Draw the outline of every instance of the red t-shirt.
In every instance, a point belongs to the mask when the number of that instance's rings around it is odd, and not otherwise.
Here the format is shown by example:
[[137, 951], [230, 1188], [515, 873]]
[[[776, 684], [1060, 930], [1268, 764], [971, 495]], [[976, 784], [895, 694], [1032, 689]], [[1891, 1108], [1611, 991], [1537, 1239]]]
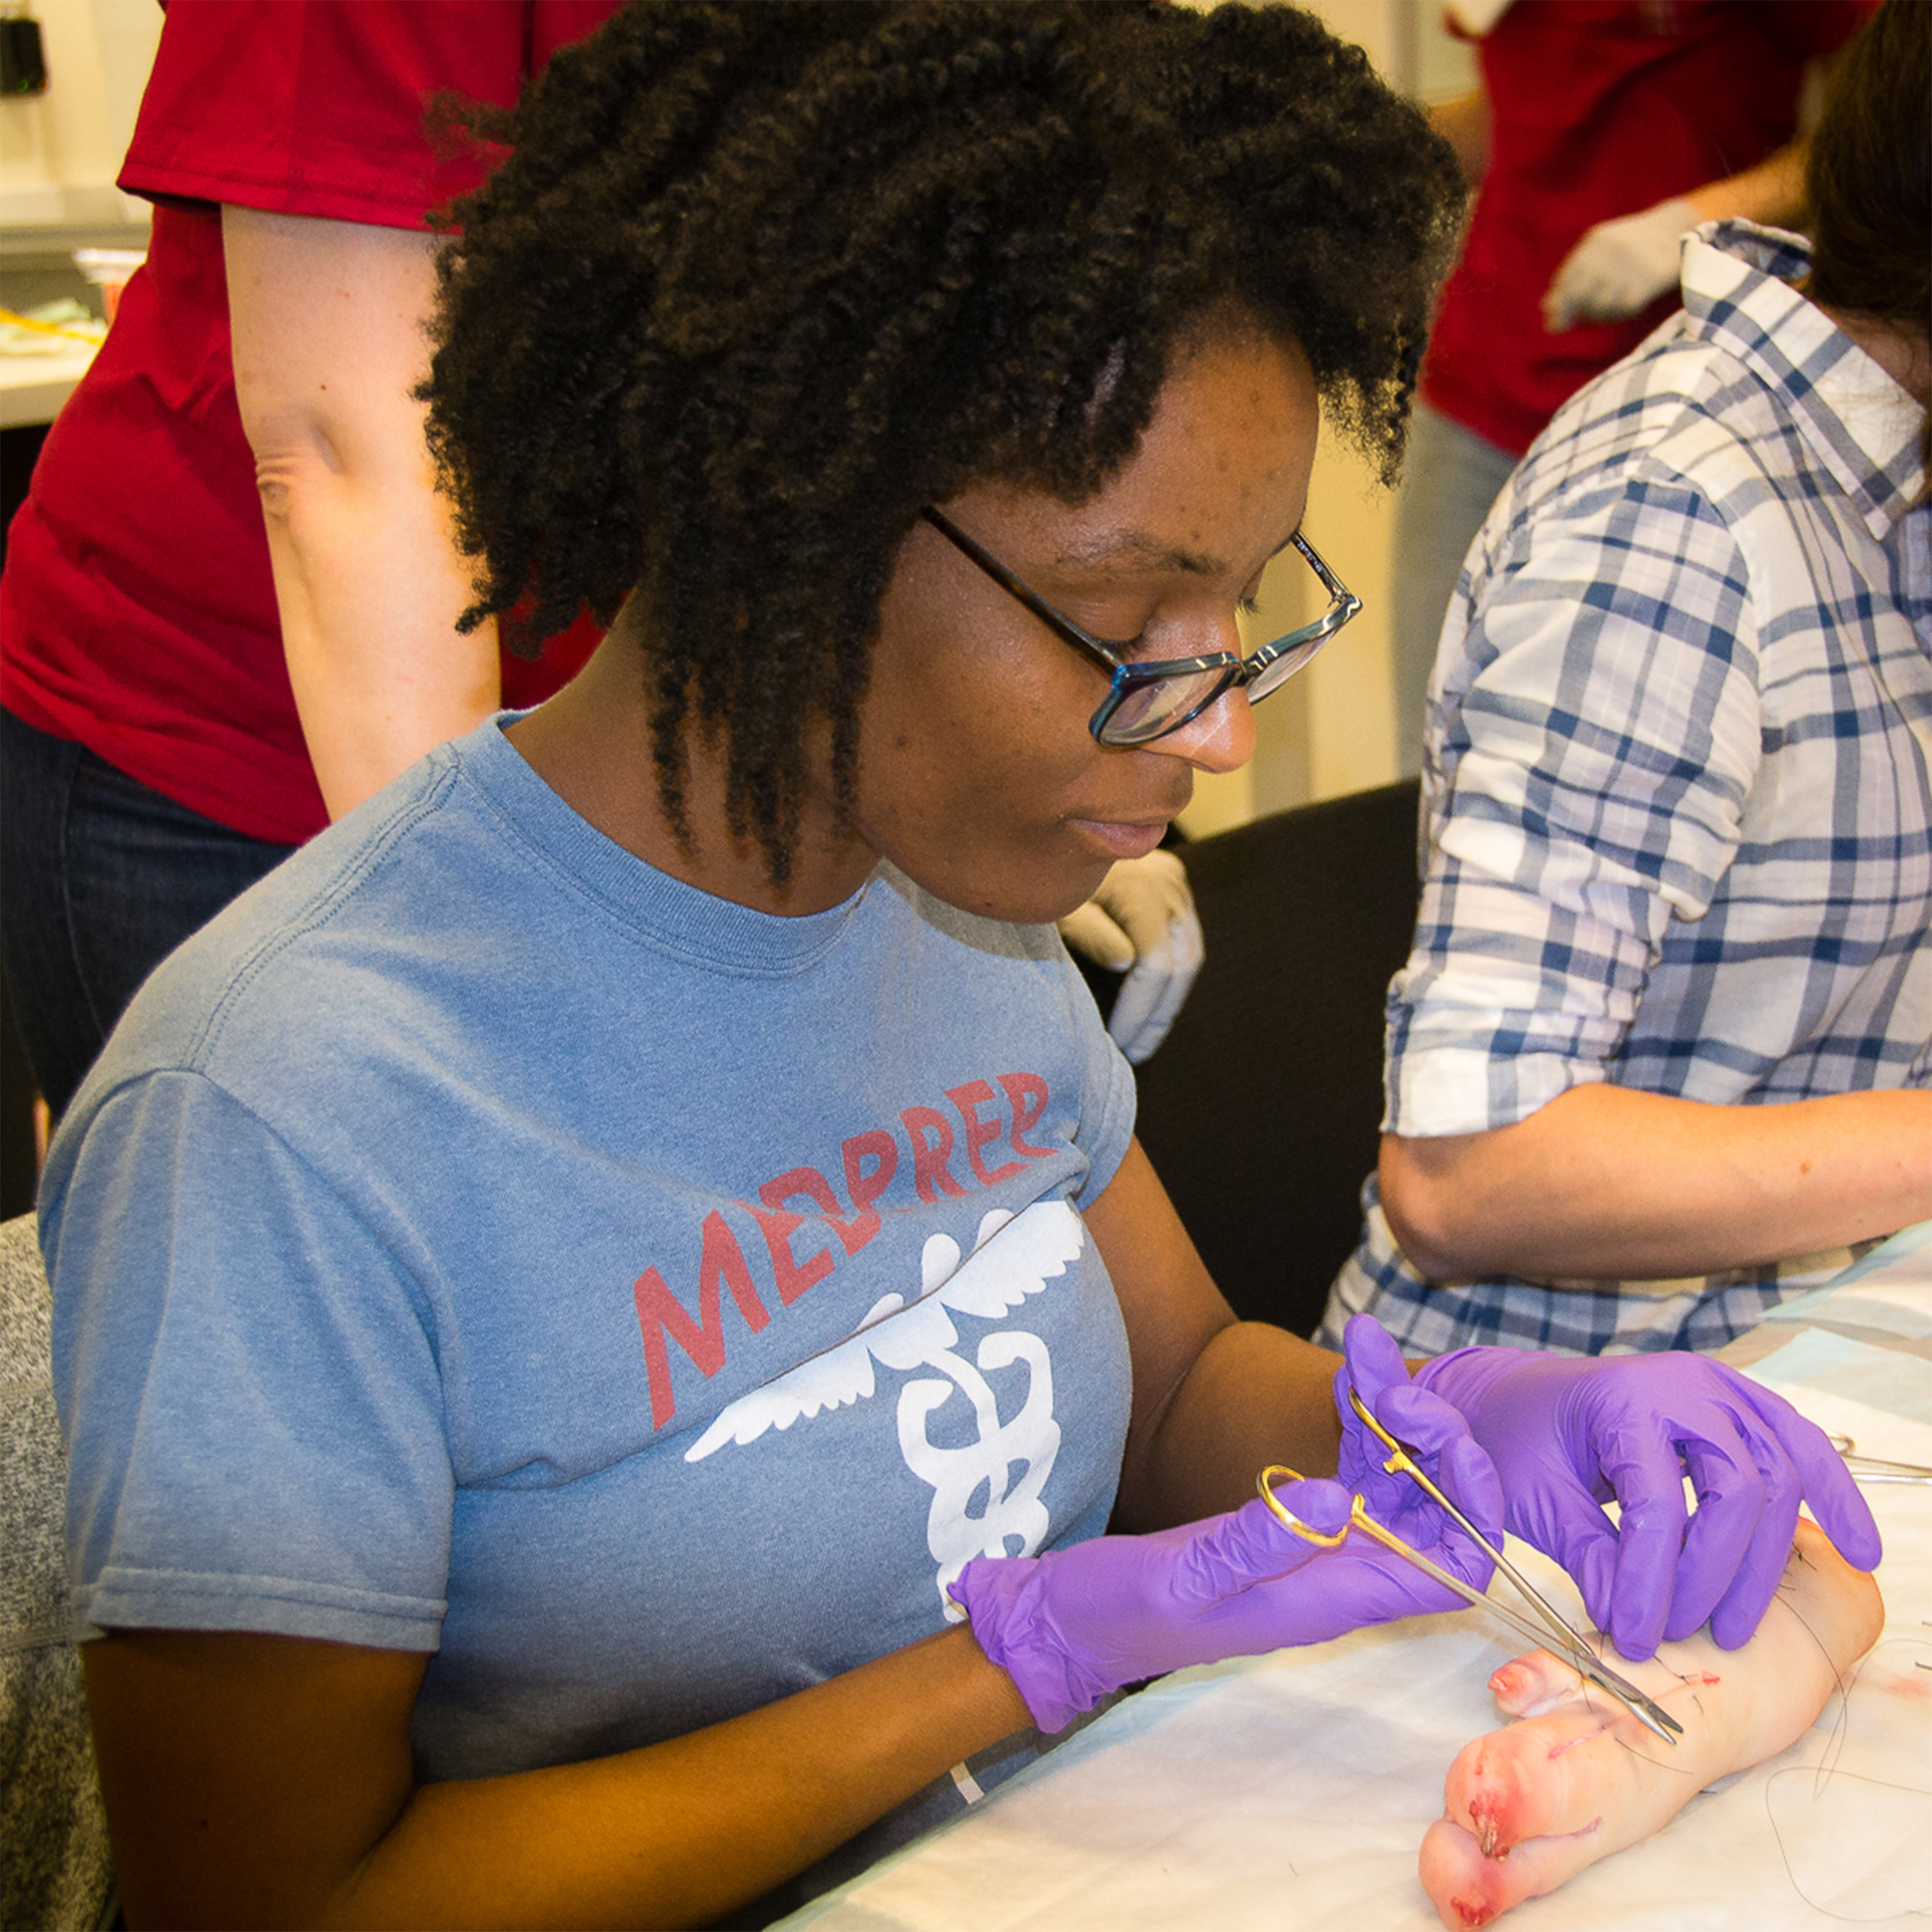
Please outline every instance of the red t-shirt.
[[1852, 37], [1878, 0], [1515, 0], [1478, 48], [1492, 118], [1490, 152], [1461, 259], [1440, 301], [1420, 384], [1430, 405], [1512, 454], [1521, 454], [1574, 390], [1636, 345], [1677, 304], [1674, 292], [1624, 321], [1582, 324], [1556, 335], [1545, 332], [1539, 304], [1559, 265], [1586, 230], [1600, 221], [1634, 213], [1753, 165], [1793, 138], [1804, 67]]
[[[107, 341], [46, 439], [27, 500], [12, 524], [0, 594], [0, 703], [38, 729], [80, 743], [157, 791], [240, 832], [274, 842], [299, 842], [327, 822], [287, 675], [254, 468], [234, 393], [219, 205], [420, 230], [427, 210], [473, 181], [473, 165], [440, 158], [424, 125], [427, 97], [441, 90], [507, 104], [555, 48], [590, 31], [615, 9], [618, 0], [173, 0], [120, 184], [158, 202], [147, 265], [130, 281]], [[571, 633], [535, 665], [505, 657], [505, 702], [532, 703], [564, 682], [595, 638]]]

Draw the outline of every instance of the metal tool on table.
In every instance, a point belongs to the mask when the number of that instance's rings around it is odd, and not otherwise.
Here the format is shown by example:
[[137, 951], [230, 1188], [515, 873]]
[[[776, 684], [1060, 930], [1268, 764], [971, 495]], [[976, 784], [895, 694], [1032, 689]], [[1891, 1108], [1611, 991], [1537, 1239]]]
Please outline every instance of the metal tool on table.
[[1855, 1453], [1855, 1442], [1848, 1435], [1827, 1430], [1827, 1438], [1841, 1457], [1855, 1481], [1873, 1483], [1932, 1483], [1932, 1468], [1874, 1458]]
[[1530, 1642], [1550, 1650], [1584, 1678], [1622, 1703], [1643, 1725], [1668, 1744], [1675, 1744], [1684, 1726], [1656, 1702], [1604, 1663], [1577, 1630], [1546, 1600], [1502, 1551], [1492, 1545], [1417, 1464], [1408, 1449], [1383, 1429], [1352, 1387], [1349, 1399], [1355, 1413], [1391, 1453], [1383, 1464], [1386, 1471], [1406, 1475], [1473, 1539], [1526, 1600], [1533, 1614], [1528, 1616], [1480, 1591], [1427, 1557], [1370, 1515], [1361, 1496], [1354, 1497], [1349, 1522], [1333, 1534], [1318, 1532], [1294, 1517], [1273, 1493], [1272, 1480], [1277, 1476], [1299, 1481], [1297, 1473], [1278, 1464], [1264, 1470], [1257, 1481], [1258, 1491], [1277, 1518], [1301, 1538], [1322, 1547], [1336, 1547], [1352, 1530], [1359, 1530], [1462, 1599], [1492, 1614]]

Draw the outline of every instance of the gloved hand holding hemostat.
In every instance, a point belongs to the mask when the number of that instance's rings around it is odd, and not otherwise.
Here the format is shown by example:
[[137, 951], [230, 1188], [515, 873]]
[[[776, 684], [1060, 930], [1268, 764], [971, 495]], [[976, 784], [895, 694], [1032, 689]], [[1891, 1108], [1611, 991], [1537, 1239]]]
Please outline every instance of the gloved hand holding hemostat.
[[[975, 1558], [951, 1587], [985, 1655], [1010, 1675], [1041, 1729], [1055, 1731], [1117, 1687], [1187, 1665], [1325, 1641], [1360, 1626], [1461, 1607], [1461, 1600], [1362, 1535], [1325, 1550], [1297, 1536], [1258, 1499], [1231, 1513], [1151, 1535], [1105, 1536], [1034, 1558]], [[1317, 1479], [1277, 1485], [1274, 1495], [1302, 1524], [1331, 1534], [1347, 1522], [1354, 1492], [1413, 1546], [1478, 1590], [1487, 1583], [1491, 1565], [1469, 1539], [1405, 1478], [1387, 1476], [1367, 1451], [1346, 1443], [1367, 1433], [1345, 1406], [1345, 1483]], [[1486, 1537], [1500, 1539], [1502, 1497], [1495, 1471], [1449, 1405], [1427, 1397], [1404, 1412], [1417, 1458]]]

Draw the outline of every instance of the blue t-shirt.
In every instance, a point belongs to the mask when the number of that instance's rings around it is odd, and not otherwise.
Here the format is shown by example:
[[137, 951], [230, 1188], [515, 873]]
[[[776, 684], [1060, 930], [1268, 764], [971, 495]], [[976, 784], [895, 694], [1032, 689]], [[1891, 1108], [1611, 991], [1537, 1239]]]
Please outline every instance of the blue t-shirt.
[[413, 1720], [420, 1776], [464, 1777], [584, 1759], [682, 1733], [794, 1692], [942, 1628], [944, 1584], [978, 1551], [1026, 1553], [1100, 1532], [1113, 1502], [1130, 1401], [1125, 1332], [1108, 1278], [1077, 1211], [1112, 1178], [1132, 1131], [1132, 1080], [1053, 932], [970, 918], [882, 868], [849, 902], [814, 917], [779, 919], [714, 898], [655, 871], [597, 833], [539, 781], [492, 723], [434, 755], [298, 854], [171, 957], [145, 986], [71, 1107], [48, 1162], [40, 1228], [56, 1299], [56, 1386], [71, 1453], [69, 1545], [80, 1624], [270, 1631], [434, 1652]]

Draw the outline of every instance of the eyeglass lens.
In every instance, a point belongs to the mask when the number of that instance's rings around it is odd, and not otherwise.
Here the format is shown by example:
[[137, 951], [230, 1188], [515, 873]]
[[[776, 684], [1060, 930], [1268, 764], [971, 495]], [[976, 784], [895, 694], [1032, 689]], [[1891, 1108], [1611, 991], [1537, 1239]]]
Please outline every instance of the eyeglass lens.
[[1114, 746], [1143, 743], [1178, 727], [1216, 697], [1232, 681], [1233, 672], [1220, 668], [1129, 685], [1101, 728], [1101, 742]]
[[[1145, 743], [1179, 726], [1219, 696], [1234, 679], [1230, 669], [1213, 669], [1129, 685], [1100, 730], [1103, 741], [1115, 746]], [[1319, 620], [1329, 608], [1328, 594], [1299, 552], [1291, 546], [1277, 553], [1264, 570], [1252, 605], [1239, 617], [1240, 649], [1244, 656]], [[1326, 640], [1317, 636], [1289, 648], [1244, 687], [1250, 703], [1270, 696], [1308, 664]]]
[[1310, 639], [1287, 651], [1269, 664], [1247, 688], [1250, 702], [1259, 701], [1290, 679], [1318, 653], [1326, 639], [1318, 638]]

